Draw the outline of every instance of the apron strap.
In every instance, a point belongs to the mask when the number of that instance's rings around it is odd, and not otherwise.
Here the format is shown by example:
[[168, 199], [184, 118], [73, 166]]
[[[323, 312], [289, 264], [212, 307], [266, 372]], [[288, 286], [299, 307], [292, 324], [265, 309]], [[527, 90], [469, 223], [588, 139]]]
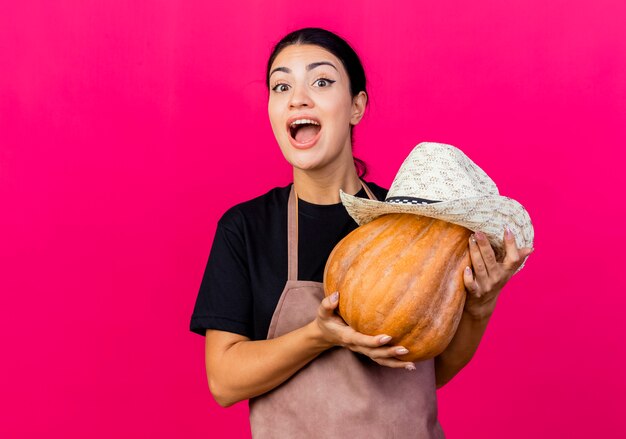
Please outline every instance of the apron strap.
[[298, 207], [297, 196], [295, 192], [294, 185], [292, 184], [289, 196], [288, 207], [288, 280], [297, 281], [298, 262], [297, 258], [298, 242], [297, 222], [298, 214]]
[[[298, 200], [297, 195], [292, 182], [288, 203], [288, 280], [298, 281]], [[361, 184], [368, 196], [372, 200], [378, 200], [373, 193], [365, 183], [360, 179]]]
[[360, 180], [362, 185], [366, 192], [370, 200], [378, 201], [376, 197], [366, 184], [361, 180]]

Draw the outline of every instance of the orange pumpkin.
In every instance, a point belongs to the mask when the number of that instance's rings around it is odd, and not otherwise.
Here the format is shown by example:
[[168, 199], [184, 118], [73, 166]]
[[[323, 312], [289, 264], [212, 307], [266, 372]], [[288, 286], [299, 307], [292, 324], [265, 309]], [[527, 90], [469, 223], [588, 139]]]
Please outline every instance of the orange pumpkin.
[[463, 269], [470, 264], [468, 241], [471, 231], [461, 226], [428, 217], [400, 213], [384, 215], [357, 228], [338, 243], [331, 253], [325, 267], [323, 283], [326, 297], [339, 290], [338, 314], [354, 329], [368, 335], [388, 334], [393, 337], [389, 345], [403, 345], [410, 353], [397, 357], [405, 361], [419, 361], [435, 357], [445, 349], [453, 337], [461, 317], [466, 295], [463, 277]]

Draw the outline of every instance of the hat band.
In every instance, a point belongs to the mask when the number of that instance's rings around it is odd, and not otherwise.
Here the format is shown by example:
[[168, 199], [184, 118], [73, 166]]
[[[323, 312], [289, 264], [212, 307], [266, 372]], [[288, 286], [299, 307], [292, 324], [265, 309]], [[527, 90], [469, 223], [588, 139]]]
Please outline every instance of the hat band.
[[390, 197], [385, 199], [385, 202], [404, 204], [428, 204], [440, 202], [441, 201], [435, 200], [430, 200], [421, 198], [413, 197]]

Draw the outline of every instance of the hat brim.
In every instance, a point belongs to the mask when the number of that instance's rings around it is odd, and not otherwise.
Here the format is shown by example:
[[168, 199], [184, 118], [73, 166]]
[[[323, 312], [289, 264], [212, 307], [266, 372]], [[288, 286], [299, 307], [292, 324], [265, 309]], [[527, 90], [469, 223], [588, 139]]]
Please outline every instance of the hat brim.
[[[351, 195], [340, 190], [340, 197], [344, 206], [352, 218], [360, 225], [365, 224], [380, 216], [391, 213], [409, 213], [438, 219], [462, 226], [472, 231], [479, 231], [484, 232], [491, 244], [504, 250], [504, 226], [508, 225], [516, 239], [517, 248], [532, 247], [534, 236], [534, 229], [529, 215], [522, 205], [511, 198], [499, 195], [485, 196], [438, 202], [427, 204], [406, 204], [372, 200]], [[516, 272], [520, 271], [525, 264], [525, 260]]]

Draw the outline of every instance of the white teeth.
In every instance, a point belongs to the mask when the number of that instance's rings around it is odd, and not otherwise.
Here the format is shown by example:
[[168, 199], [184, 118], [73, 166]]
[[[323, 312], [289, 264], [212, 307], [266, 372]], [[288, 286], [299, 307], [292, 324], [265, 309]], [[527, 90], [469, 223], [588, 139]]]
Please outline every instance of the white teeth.
[[299, 124], [309, 124], [320, 125], [319, 123], [313, 120], [307, 119], [299, 119], [293, 122], [292, 122], [290, 126], [292, 126], [292, 127]]

